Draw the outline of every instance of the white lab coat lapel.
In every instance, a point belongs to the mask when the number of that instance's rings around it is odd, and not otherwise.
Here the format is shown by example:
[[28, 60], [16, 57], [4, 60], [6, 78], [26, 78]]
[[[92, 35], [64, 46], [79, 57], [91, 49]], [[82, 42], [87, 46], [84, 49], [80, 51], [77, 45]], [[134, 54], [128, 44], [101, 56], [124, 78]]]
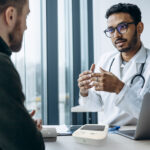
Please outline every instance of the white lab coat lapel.
[[120, 67], [121, 69], [122, 60], [119, 52], [114, 58], [115, 58], [115, 59], [111, 67], [111, 68], [110, 72], [114, 73], [118, 78], [122, 80], [122, 81], [127, 83], [127, 81], [129, 81], [135, 74], [139, 73], [139, 68], [141, 65], [141, 64], [145, 62], [146, 58], [146, 51], [143, 45], [142, 46], [138, 53], [130, 60], [129, 64], [127, 64], [129, 68], [126, 72], [122, 79], [121, 78], [121, 72]]
[[129, 64], [127, 64], [129, 69], [127, 70], [122, 80], [122, 81], [127, 83], [127, 81], [131, 80], [134, 76], [135, 75], [139, 73], [140, 73], [139, 67], [140, 69], [141, 65], [141, 64], [145, 62], [146, 58], [146, 51], [144, 47], [145, 46], [142, 46], [138, 53], [130, 60]]
[[120, 79], [121, 77], [120, 67], [122, 62], [120, 55], [120, 53], [118, 53], [115, 57], [115, 59], [112, 65], [110, 72], [112, 72], [114, 74]]

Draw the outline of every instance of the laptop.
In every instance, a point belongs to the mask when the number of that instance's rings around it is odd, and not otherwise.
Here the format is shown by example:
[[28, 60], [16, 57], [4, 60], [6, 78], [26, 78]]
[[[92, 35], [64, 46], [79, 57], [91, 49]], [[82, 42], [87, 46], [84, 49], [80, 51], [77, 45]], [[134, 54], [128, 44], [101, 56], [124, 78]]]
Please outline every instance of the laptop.
[[139, 140], [150, 139], [150, 93], [146, 93], [148, 94], [145, 94], [142, 105], [141, 110], [139, 117], [139, 119], [137, 123], [136, 130], [119, 130], [114, 133], [117, 133], [118, 134], [134, 140]]

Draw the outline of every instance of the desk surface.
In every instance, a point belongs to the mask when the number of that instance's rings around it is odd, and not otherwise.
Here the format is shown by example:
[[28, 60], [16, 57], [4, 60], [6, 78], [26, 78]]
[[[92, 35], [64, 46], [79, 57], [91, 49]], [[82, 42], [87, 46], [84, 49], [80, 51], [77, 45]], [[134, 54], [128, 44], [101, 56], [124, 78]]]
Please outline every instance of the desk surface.
[[100, 109], [94, 110], [96, 109], [92, 110], [94, 109], [89, 110], [91, 109], [85, 107], [85, 106], [78, 105], [78, 106], [73, 107], [71, 108], [71, 112], [78, 112], [76, 113], [83, 112], [100, 112]]
[[72, 136], [58, 136], [56, 142], [45, 142], [46, 150], [51, 150], [49, 149], [56, 150], [150, 150], [150, 140], [139, 141], [135, 141], [124, 137], [119, 135], [113, 134], [109, 134], [106, 141], [102, 143], [98, 146], [87, 145], [76, 143]]

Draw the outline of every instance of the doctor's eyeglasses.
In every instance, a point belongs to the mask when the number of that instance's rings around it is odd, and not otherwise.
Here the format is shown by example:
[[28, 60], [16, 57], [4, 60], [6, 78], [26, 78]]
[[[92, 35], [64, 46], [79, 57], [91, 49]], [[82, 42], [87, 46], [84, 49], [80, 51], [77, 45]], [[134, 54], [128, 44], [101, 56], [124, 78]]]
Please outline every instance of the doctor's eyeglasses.
[[126, 22], [122, 23], [121, 23], [116, 26], [118, 27], [113, 28], [115, 27], [109, 27], [108, 29], [104, 30], [104, 34], [105, 33], [107, 37], [112, 38], [114, 36], [115, 30], [116, 29], [119, 34], [123, 34], [127, 32], [128, 28], [128, 25], [131, 24], [135, 24], [135, 22], [125, 23]]

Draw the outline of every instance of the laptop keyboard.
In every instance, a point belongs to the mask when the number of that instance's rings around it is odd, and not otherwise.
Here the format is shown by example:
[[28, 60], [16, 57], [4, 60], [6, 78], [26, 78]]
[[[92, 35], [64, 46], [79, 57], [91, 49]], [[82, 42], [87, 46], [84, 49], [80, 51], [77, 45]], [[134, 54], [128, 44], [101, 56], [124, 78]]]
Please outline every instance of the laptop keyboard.
[[135, 130], [122, 130], [124, 131], [119, 131], [120, 133], [125, 134], [129, 136], [130, 136], [134, 137], [135, 133]]

